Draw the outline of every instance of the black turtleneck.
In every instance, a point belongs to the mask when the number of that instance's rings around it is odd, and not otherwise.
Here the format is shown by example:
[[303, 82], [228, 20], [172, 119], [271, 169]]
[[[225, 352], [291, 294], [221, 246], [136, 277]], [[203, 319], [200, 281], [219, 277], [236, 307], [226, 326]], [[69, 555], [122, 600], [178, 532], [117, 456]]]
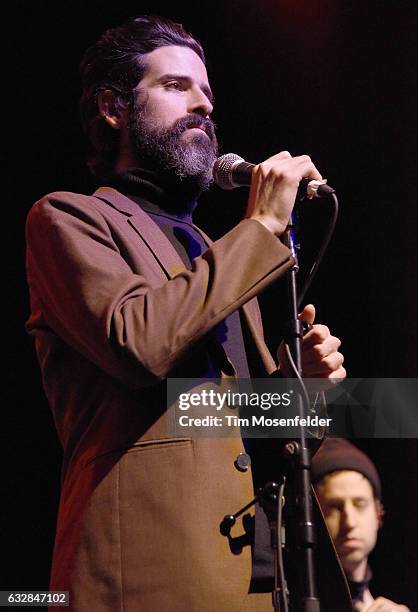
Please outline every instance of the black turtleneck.
[[191, 216], [197, 204], [196, 199], [190, 197], [186, 188], [182, 185], [181, 181], [176, 182], [172, 180], [162, 179], [161, 176], [150, 170], [142, 168], [135, 168], [126, 170], [113, 176], [109, 184], [122, 192], [129, 193], [136, 201], [140, 200], [141, 206], [144, 201], [150, 206], [180, 218], [186, 217], [191, 221]]

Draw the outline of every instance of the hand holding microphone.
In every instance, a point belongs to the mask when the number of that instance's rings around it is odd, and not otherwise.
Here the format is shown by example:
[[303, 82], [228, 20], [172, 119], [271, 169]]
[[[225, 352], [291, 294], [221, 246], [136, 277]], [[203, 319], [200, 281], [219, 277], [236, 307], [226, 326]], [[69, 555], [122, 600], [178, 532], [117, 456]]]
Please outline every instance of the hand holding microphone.
[[229, 189], [243, 185], [251, 185], [246, 214], [246, 218], [255, 219], [276, 235], [281, 235], [286, 229], [295, 203], [298, 189], [303, 180], [309, 196], [333, 193], [333, 189], [327, 185], [309, 157], [305, 155], [293, 157], [286, 150], [271, 157], [259, 164], [250, 164], [233, 154], [224, 155], [216, 161], [214, 168], [214, 175], [215, 181], [220, 187]]

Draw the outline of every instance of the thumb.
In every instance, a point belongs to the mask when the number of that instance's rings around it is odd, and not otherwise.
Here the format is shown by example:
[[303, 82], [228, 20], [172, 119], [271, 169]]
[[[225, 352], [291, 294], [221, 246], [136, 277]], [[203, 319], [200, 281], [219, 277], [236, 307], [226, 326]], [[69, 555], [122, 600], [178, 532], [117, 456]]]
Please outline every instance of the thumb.
[[298, 316], [299, 320], [304, 321], [311, 324], [314, 322], [316, 313], [315, 308], [312, 304], [307, 304], [302, 311]]

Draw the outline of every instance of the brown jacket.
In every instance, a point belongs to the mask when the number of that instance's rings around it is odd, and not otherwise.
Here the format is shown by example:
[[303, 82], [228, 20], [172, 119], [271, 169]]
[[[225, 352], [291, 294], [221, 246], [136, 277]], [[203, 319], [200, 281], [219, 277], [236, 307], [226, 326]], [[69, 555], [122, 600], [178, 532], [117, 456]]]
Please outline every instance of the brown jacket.
[[238, 612], [248, 590], [251, 570], [250, 546], [241, 546], [244, 524], [238, 520], [229, 540], [218, 532], [223, 516], [246, 504], [252, 497], [252, 473], [237, 471], [233, 461], [243, 449], [240, 438], [173, 438], [168, 435], [164, 381], [176, 367], [184, 368], [204, 346], [205, 334], [237, 308], [244, 308], [253, 353], [267, 374], [276, 367], [263, 341], [261, 324], [254, 296], [291, 267], [290, 251], [256, 221], [244, 220], [196, 259], [193, 271], [187, 271], [170, 242], [137, 204], [111, 188], [102, 188], [93, 196], [61, 192], [48, 195], [31, 208], [27, 223], [27, 270], [32, 312], [26, 328], [34, 336], [45, 389], [64, 451], [61, 494], [50, 589], [70, 590], [71, 610], [86, 611]]

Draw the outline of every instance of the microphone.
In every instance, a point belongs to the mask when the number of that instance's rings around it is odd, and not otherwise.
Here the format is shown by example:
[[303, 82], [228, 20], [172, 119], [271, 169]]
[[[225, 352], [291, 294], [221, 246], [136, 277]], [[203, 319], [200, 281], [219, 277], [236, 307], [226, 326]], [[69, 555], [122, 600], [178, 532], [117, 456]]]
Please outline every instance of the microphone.
[[[216, 160], [213, 167], [213, 175], [215, 183], [221, 188], [228, 190], [243, 186], [249, 186], [251, 182], [252, 170], [255, 165], [246, 161], [238, 155], [233, 153], [229, 153], [223, 155]], [[309, 198], [318, 197], [330, 197], [335, 191], [332, 187], [326, 184], [327, 180], [316, 180], [302, 179], [299, 186], [298, 197], [300, 199], [305, 196]]]

